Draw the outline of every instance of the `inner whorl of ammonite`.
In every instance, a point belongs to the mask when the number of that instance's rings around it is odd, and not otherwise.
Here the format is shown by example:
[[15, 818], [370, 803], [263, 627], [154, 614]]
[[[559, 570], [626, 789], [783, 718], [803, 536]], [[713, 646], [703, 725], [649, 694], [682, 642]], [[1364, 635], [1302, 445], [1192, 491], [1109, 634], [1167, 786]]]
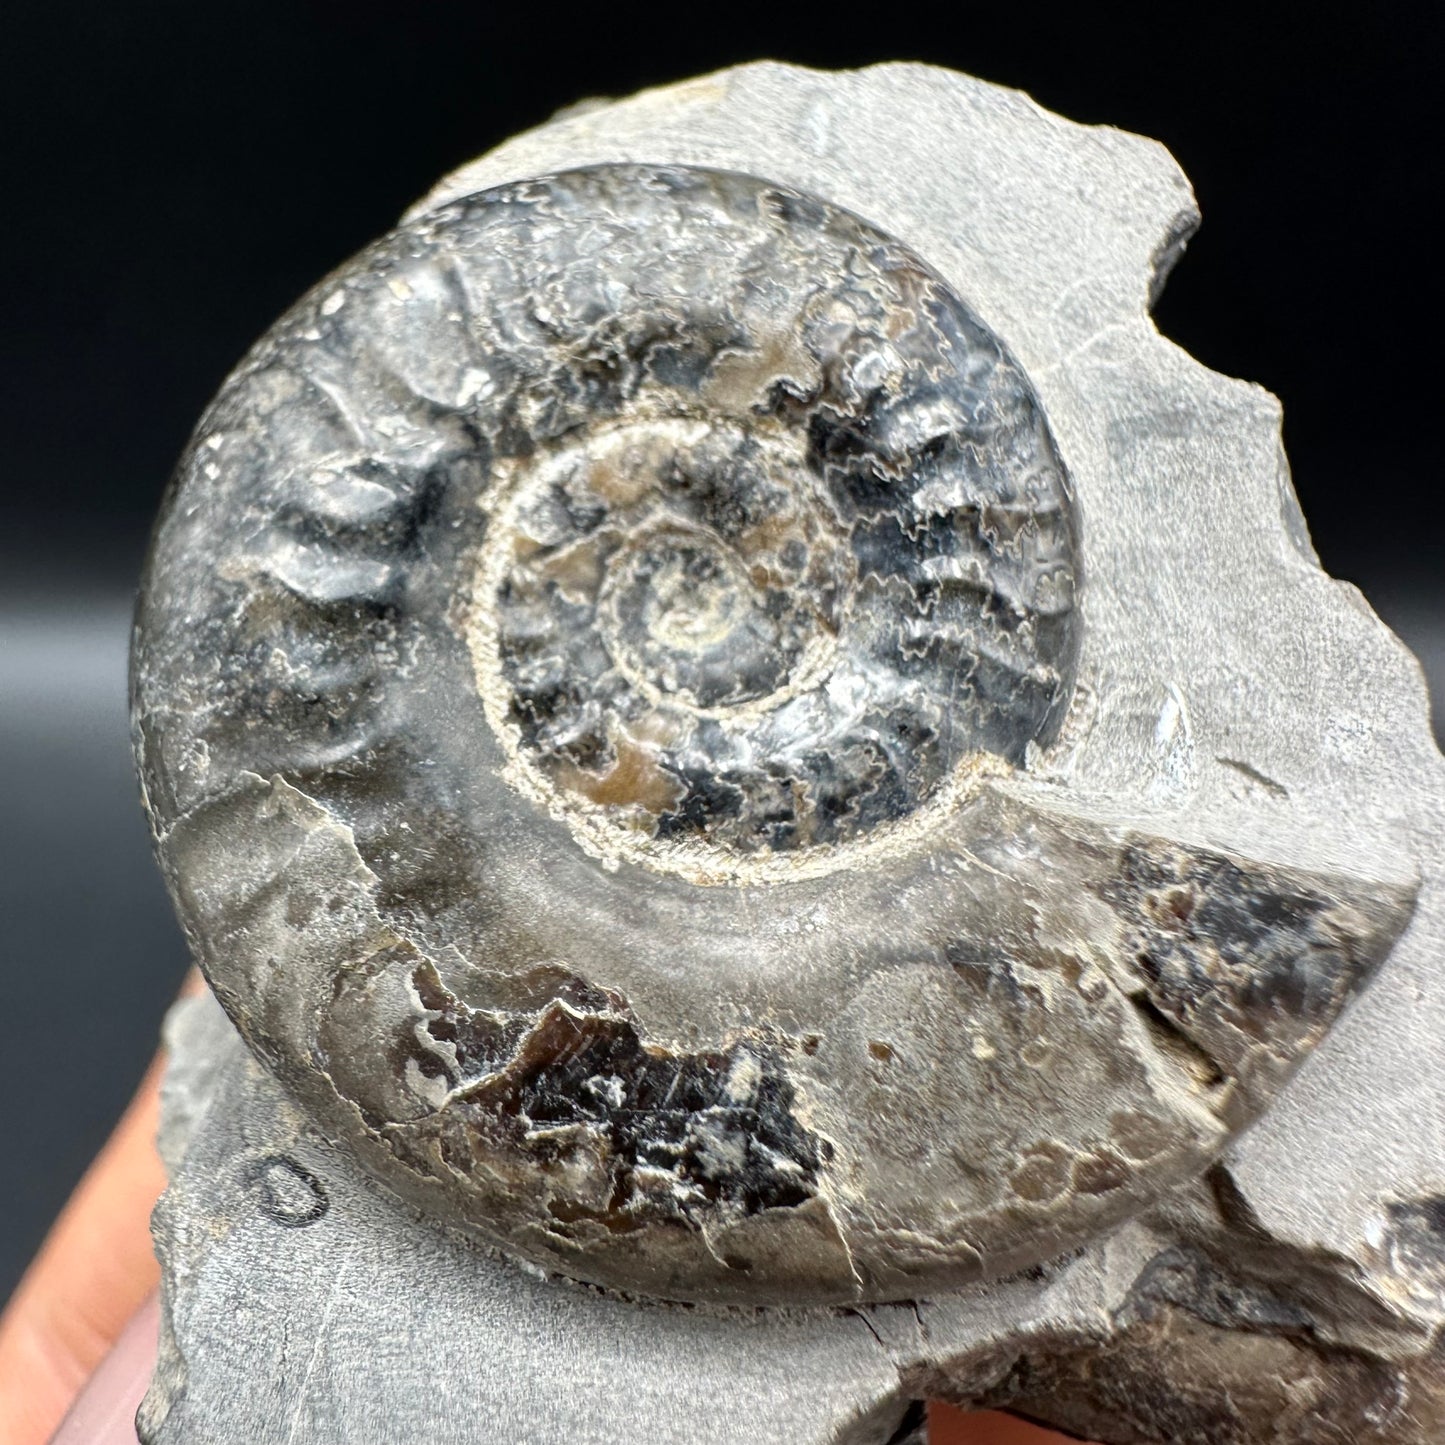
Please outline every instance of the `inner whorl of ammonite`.
[[[946, 801], [992, 760], [1020, 764], [1030, 743], [1048, 738], [1066, 706], [1076, 646], [1077, 542], [1068, 487], [1034, 394], [997, 339], [915, 254], [850, 214], [748, 177], [694, 170], [617, 166], [570, 173], [491, 193], [486, 238], [507, 285], [481, 291], [474, 324], [503, 357], [527, 443], [500, 468], [471, 603], [470, 638], [487, 715], [509, 751], [513, 781], [564, 819], [594, 853], [705, 874], [806, 851], [826, 856]], [[557, 429], [556, 412], [585, 397], [586, 418]]]

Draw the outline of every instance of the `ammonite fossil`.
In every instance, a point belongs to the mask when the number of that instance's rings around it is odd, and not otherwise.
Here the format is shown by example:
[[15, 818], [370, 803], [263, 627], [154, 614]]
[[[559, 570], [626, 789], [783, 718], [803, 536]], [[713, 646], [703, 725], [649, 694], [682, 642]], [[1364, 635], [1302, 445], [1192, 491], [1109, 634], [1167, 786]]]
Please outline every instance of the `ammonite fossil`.
[[316, 287], [264, 338], [222, 389], [184, 457], [155, 542], [135, 640], [135, 727], [148, 807], [179, 912], [211, 984], [252, 1047], [325, 1131], [349, 1144], [382, 1185], [438, 1221], [571, 1277], [673, 1299], [836, 1302], [909, 1298], [1036, 1265], [1096, 1235], [1201, 1168], [1264, 1106], [1388, 948], [1410, 913], [1409, 888], [1368, 884], [1192, 832], [1127, 778], [1115, 793], [1070, 777], [1068, 756], [1110, 682], [1106, 661], [1089, 663], [1092, 588], [1123, 596], [1118, 572], [1093, 567], [1094, 515], [1007, 336], [971, 303], [968, 279], [891, 236], [889, 223], [769, 178], [698, 165], [615, 160], [498, 184], [427, 208]]

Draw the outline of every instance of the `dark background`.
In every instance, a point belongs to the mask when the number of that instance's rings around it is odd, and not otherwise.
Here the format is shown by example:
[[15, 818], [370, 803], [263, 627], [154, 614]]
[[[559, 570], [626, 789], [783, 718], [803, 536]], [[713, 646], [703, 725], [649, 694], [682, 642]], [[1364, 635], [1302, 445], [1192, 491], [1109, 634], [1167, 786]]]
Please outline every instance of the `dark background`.
[[760, 56], [838, 68], [892, 58], [932, 60], [1026, 89], [1052, 110], [1162, 138], [1192, 177], [1207, 220], [1157, 308], [1159, 326], [1211, 367], [1259, 381], [1283, 397], [1296, 485], [1326, 567], [1358, 583], [1440, 680], [1445, 671], [1445, 538], [1438, 521], [1440, 23], [1436, 4], [1378, 3], [1335, 13], [1323, 5], [956, 5], [936, 14], [901, 5], [561, 9], [442, 0], [164, 0], [132, 4], [6, 0], [0, 19], [0, 699], [0, 1300], [135, 1086], [187, 960], [147, 851], [125, 741], [124, 653], [130, 597], [159, 491], [201, 407], [253, 338], [308, 285], [384, 229], [443, 172], [583, 95], [618, 94]]

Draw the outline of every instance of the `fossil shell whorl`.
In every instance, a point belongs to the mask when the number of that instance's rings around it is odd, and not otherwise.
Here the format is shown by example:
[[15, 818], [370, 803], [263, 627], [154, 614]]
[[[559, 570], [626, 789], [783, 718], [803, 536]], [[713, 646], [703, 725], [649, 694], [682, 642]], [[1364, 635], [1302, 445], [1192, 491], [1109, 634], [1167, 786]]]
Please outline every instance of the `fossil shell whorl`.
[[[1076, 551], [1071, 501], [1034, 397], [998, 343], [914, 255], [854, 217], [749, 177], [610, 167], [498, 193], [433, 222], [448, 247], [473, 258], [467, 331], [471, 349], [504, 360], [514, 381], [497, 422], [514, 430], [477, 579], [472, 639], [489, 720], [531, 788], [570, 816], [603, 856], [617, 846], [639, 861], [718, 872], [757, 855], [794, 853], [860, 838], [935, 798], [981, 751], [1016, 761], [1062, 714], [1075, 644]], [[514, 317], [516, 295], [529, 298], [526, 325]]]
[[548, 176], [465, 197], [409, 222], [316, 288], [256, 347], [200, 424], [157, 535], [137, 629], [134, 721], [148, 805], [177, 905], [209, 978], [251, 1044], [331, 1134], [346, 1138], [386, 1185], [447, 1223], [585, 1279], [683, 1298], [840, 1301], [918, 1295], [1039, 1262], [1129, 1214], [1206, 1160], [1266, 1102], [1378, 958], [1405, 915], [1336, 880], [1267, 867], [1075, 817], [1028, 783], [1030, 760], [1064, 722], [1080, 643], [1081, 540], [1074, 501], [1035, 394], [1004, 346], [927, 263], [866, 220], [767, 180], [692, 168], [616, 164]]

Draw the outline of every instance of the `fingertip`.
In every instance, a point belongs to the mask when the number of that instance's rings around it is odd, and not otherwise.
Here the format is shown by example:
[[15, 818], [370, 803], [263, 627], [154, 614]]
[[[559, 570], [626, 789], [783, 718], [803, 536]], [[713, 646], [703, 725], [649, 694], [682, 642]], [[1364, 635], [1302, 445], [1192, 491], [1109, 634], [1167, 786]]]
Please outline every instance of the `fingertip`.
[[929, 1406], [928, 1445], [1069, 1445], [1067, 1437], [1007, 1414], [999, 1412], [966, 1413], [948, 1405], [936, 1402]]
[[135, 1416], [150, 1381], [157, 1354], [159, 1331], [159, 1297], [152, 1293], [125, 1327], [73, 1404], [52, 1439], [51, 1445], [136, 1445]]

